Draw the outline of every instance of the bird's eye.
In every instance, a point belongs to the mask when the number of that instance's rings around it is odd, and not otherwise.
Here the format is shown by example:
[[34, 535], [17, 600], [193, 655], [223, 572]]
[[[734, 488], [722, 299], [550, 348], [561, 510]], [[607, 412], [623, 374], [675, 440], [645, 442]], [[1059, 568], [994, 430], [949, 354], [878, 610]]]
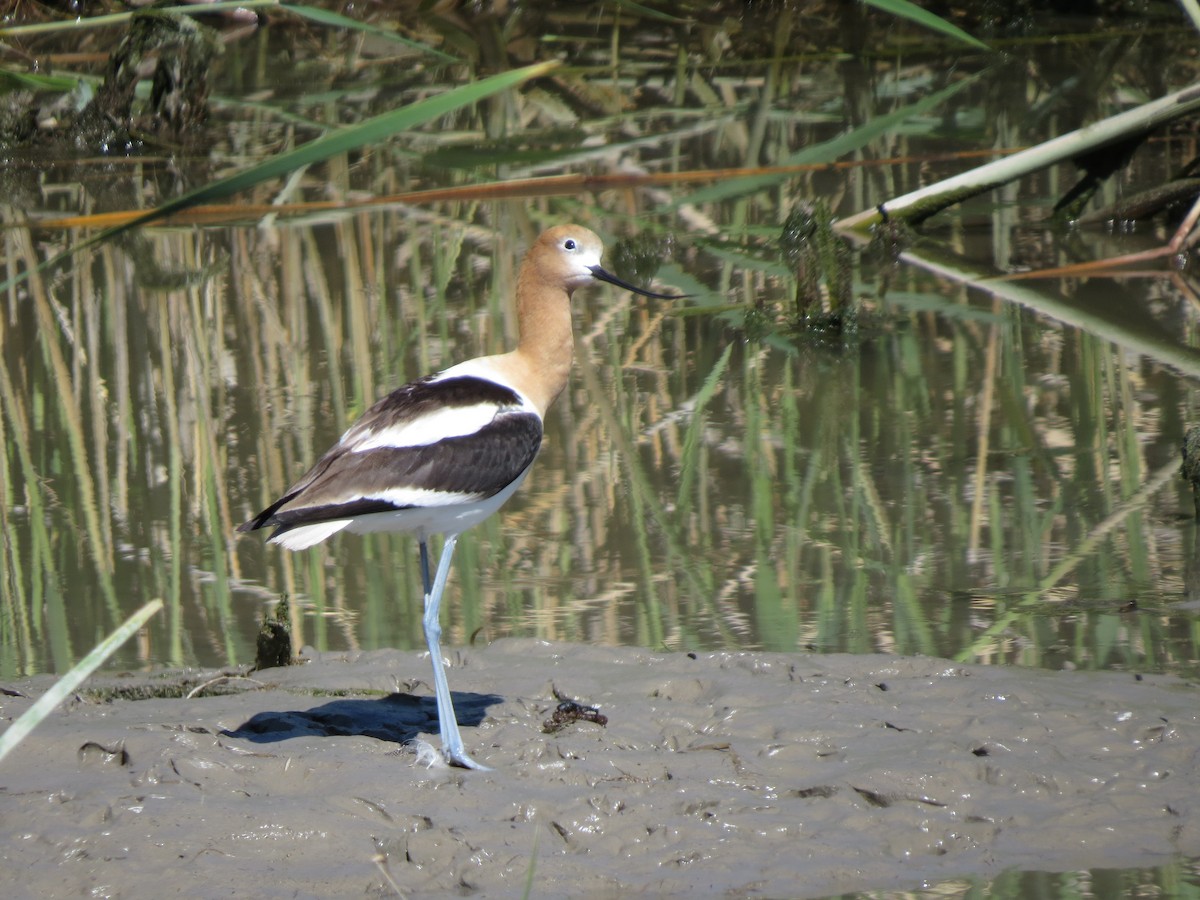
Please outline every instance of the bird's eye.
[[573, 239], [569, 238], [565, 240], [563, 245], [565, 250], [571, 251], [575, 250], [577, 246], [576, 241]]

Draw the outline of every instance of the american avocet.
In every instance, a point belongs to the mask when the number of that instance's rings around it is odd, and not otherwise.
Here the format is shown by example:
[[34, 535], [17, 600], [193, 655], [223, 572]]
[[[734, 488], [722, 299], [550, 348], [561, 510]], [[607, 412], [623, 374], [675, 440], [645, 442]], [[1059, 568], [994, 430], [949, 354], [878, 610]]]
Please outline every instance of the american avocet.
[[[565, 387], [573, 357], [571, 293], [596, 279], [649, 297], [672, 299], [668, 295], [642, 290], [617, 278], [601, 268], [602, 241], [590, 229], [568, 224], [543, 231], [524, 259], [517, 278], [518, 347], [509, 353], [473, 359], [398, 388], [371, 407], [314, 466], [276, 501], [237, 530], [242, 532], [274, 526], [270, 540], [292, 551], [311, 547], [338, 532], [406, 531], [417, 533], [425, 599], [424, 630], [432, 662], [443, 753], [451, 764], [485, 770], [466, 753], [457, 723], [441, 655], [439, 609], [458, 535], [493, 514], [522, 484], [540, 448], [546, 411]], [[446, 537], [435, 575], [431, 582], [427, 539], [438, 532]]]

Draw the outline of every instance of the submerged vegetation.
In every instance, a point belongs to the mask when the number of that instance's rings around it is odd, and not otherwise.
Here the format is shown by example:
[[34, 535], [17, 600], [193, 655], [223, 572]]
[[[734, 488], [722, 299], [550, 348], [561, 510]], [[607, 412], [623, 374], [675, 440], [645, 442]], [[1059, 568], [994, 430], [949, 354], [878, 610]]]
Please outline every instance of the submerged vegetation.
[[[905, 4], [532, 4], [508, 10], [409, 3], [369, 7], [358, 21], [317, 5], [249, 2], [74, 20], [50, 5], [14, 4], [4, 30], [5, 234], [0, 343], [0, 528], [6, 536], [0, 599], [0, 665], [7, 674], [64, 669], [148, 597], [163, 597], [166, 613], [120, 658], [124, 664], [250, 664], [264, 611], [286, 592], [293, 640], [320, 648], [419, 644], [420, 596], [399, 538], [383, 536], [290, 557], [233, 540], [233, 527], [299, 471], [379, 394], [417, 373], [508, 345], [514, 260], [542, 226], [574, 219], [604, 235], [615, 272], [639, 284], [656, 277], [692, 299], [646, 305], [615, 292], [580, 297], [577, 377], [551, 421], [537, 476], [502, 515], [463, 540], [448, 631], [457, 642], [510, 633], [683, 648], [722, 646], [917, 653], [995, 661], [1195, 672], [1200, 650], [1192, 581], [1197, 553], [1177, 448], [1195, 412], [1197, 297], [1176, 232], [1194, 197], [1174, 182], [1193, 167], [1191, 34], [1176, 10], [1127, 17], [1118, 6], [1087, 15], [945, 16], [953, 30], [900, 17]], [[1019, 151], [1174, 96], [1176, 110], [1114, 159], [1031, 163]], [[971, 169], [977, 183], [952, 206], [923, 192]], [[1111, 229], [1074, 228], [1054, 210], [1110, 210]], [[981, 164], [1015, 158], [1020, 179], [992, 178]], [[1136, 254], [1156, 266], [1120, 271], [1104, 263]], [[1168, 183], [1170, 202], [1121, 202]]]

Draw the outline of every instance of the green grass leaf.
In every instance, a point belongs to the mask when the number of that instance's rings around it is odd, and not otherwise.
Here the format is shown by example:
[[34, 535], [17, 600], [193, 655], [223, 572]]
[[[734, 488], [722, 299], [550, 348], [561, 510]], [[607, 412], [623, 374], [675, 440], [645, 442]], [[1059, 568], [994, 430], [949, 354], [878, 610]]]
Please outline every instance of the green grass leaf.
[[[783, 167], [831, 162], [866, 145], [882, 134], [893, 130], [908, 119], [931, 111], [979, 78], [978, 74], [954, 83], [938, 92], [889, 114], [871, 119], [867, 124], [814, 146], [805, 148], [778, 162], [778, 167]], [[786, 173], [775, 172], [730, 179], [675, 199], [673, 205], [709, 203], [756, 192], [793, 176]]]
[[559, 65], [558, 61], [550, 61], [499, 74], [366, 120], [356, 125], [340, 128], [284, 154], [270, 158], [248, 169], [211, 183], [172, 200], [123, 225], [102, 233], [97, 239], [104, 239], [131, 228], [193, 206], [221, 200], [268, 180], [287, 175], [301, 168], [368, 145], [380, 142], [546, 73]]
[[906, 0], [863, 0], [866, 4], [886, 13], [909, 20], [929, 29], [963, 42], [977, 49], [990, 50], [988, 46], [951, 23]]
[[427, 54], [447, 63], [462, 63], [460, 59], [422, 43], [405, 38], [394, 31], [359, 21], [329, 10], [300, 5], [283, 3], [280, 8], [296, 15], [327, 26], [360, 32], [400, 44], [411, 49]]
[[675, 24], [685, 24], [692, 20], [686, 18], [681, 18], [658, 10], [632, 0], [616, 0], [616, 6], [634, 15]]
[[[287, 175], [301, 168], [373, 143], [380, 142], [546, 73], [557, 67], [559, 62], [554, 60], [503, 73], [453, 89], [441, 94], [334, 131], [286, 153], [273, 157], [242, 171], [189, 192], [126, 222], [98, 234], [40, 264], [35, 271], [43, 271], [56, 265], [75, 253], [132, 229], [188, 208], [225, 199], [262, 182]], [[0, 284], [0, 290], [5, 290], [24, 281], [31, 272], [25, 271]]]
[[0, 89], [23, 89], [37, 91], [44, 91], [67, 92], [74, 89], [81, 81], [80, 77], [72, 76], [46, 75], [5, 68], [0, 70]]
[[[0, 29], [0, 39], [70, 30], [86, 30], [125, 24], [138, 11], [132, 11], [89, 17], [74, 17], [61, 20]], [[249, 8], [275, 7], [279, 5], [278, 0], [223, 0], [215, 3], [158, 8], [154, 9], [155, 13], [198, 15], [204, 15]]]
[[704, 424], [704, 411], [721, 384], [730, 360], [734, 344], [730, 343], [705, 380], [693, 403], [692, 418], [686, 434], [681, 458], [680, 469], [681, 474], [677, 497], [677, 507], [681, 509], [691, 509], [691, 488], [699, 476], [699, 450]]
[[[461, 63], [460, 59], [417, 41], [410, 40], [392, 31], [350, 18], [328, 10], [296, 4], [281, 3], [277, 0], [221, 0], [219, 2], [158, 8], [154, 12], [196, 16], [250, 9], [277, 8], [292, 14], [330, 27], [366, 33], [407, 47], [448, 63]], [[88, 17], [78, 17], [0, 29], [0, 38], [9, 38], [72, 30], [84, 30], [124, 25], [138, 12], [131, 11]]]
[[162, 599], [156, 599], [144, 605], [70, 670], [0, 735], [0, 762], [69, 695], [75, 691], [89, 676], [151, 617], [163, 608]]

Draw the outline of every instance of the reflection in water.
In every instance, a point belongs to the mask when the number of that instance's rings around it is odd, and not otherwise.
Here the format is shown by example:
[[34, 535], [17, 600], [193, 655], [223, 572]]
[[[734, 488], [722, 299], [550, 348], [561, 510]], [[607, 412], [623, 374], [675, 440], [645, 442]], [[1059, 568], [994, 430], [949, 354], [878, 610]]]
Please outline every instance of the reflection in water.
[[[1082, 281], [1042, 291], [1033, 307], [991, 301], [920, 270], [860, 256], [851, 262], [862, 313], [835, 330], [796, 329], [799, 274], [778, 239], [788, 213], [812, 196], [848, 213], [954, 162], [934, 161], [855, 171], [790, 173], [759, 183], [654, 186], [513, 201], [458, 201], [192, 230], [151, 229], [135, 243], [111, 244], [9, 294], [0, 324], [0, 421], [5, 447], [0, 493], [5, 562], [0, 593], [0, 671], [61, 671], [145, 599], [163, 597], [168, 609], [121, 662], [224, 665], [250, 662], [259, 618], [286, 592], [298, 641], [322, 648], [420, 645], [420, 594], [405, 537], [374, 536], [286, 557], [234, 539], [233, 529], [306, 468], [374, 398], [418, 374], [506, 347], [516, 333], [510, 298], [515, 262], [543, 226], [577, 220], [601, 233], [637, 282], [657, 270], [660, 284], [698, 295], [684, 307], [598, 289], [576, 299], [577, 365], [567, 392], [549, 417], [538, 477], [500, 515], [463, 538], [445, 625], [450, 645], [510, 634], [676, 648], [732, 647], [921, 653], [1036, 665], [1194, 671], [1197, 654], [1191, 569], [1196, 548], [1185, 484], [1167, 475], [1194, 404], [1184, 372], [1195, 341], [1195, 316], [1164, 281]], [[604, 78], [573, 70], [371, 155], [343, 158], [305, 176], [314, 195], [384, 194], [468, 177], [478, 182], [556, 171], [690, 170], [781, 161], [840, 132], [843, 118], [827, 114], [851, 82], [855, 124], [906, 85], [863, 67], [797, 61], [810, 32], [794, 22], [763, 40], [779, 52], [725, 69], [711, 28], [678, 58], [581, 37], [569, 52], [603, 64]], [[989, 229], [977, 229], [979, 205], [943, 216], [929, 233], [956, 253], [1005, 264], [1063, 253], [1039, 223], [1042, 185], [1006, 195]], [[269, 71], [270, 42], [229, 47], [227, 95], [264, 88], [247, 73]], [[877, 159], [945, 150], [952, 141], [928, 134], [882, 134], [855, 151]], [[9, 274], [51, 255], [26, 227], [6, 232]], [[977, 85], [957, 98], [981, 117], [1027, 84]], [[371, 96], [395, 106], [411, 98], [382, 77]], [[268, 105], [258, 141], [283, 139]], [[1035, 139], [1006, 119], [1004, 144]], [[229, 119], [228, 153], [251, 119]], [[479, 159], [479, 134], [494, 138]], [[263, 189], [245, 202], [275, 200]]]
[[[1119, 348], [1020, 310], [943, 301], [936, 314], [903, 310], [917, 296], [930, 306], [945, 288], [913, 279], [891, 314], [870, 319], [832, 344], [749, 344], [718, 318], [681, 315], [670, 305], [603, 290], [576, 301], [580, 359], [561, 408], [550, 413], [538, 482], [526, 486], [500, 518], [463, 538], [447, 624], [451, 643], [507, 634], [684, 648], [730, 646], [956, 655], [971, 647], [983, 658], [1041, 664], [1171, 666], [1189, 661], [1188, 619], [1169, 613], [1192, 545], [1176, 514], [1191, 509], [1177, 472], [1176, 378], [1170, 370], [1127, 357]], [[41, 356], [6, 354], [32, 386], [6, 393], [6, 423], [42, 422], [16, 442], [29, 459], [29, 481], [18, 455], [10, 484], [41, 505], [8, 508], [9, 534], [22, 568], [9, 578], [9, 597], [42, 598], [4, 658], [51, 669], [67, 663], [134, 603], [161, 595], [171, 611], [144, 648], [155, 661], [249, 662], [258, 620], [281, 591], [292, 597], [297, 633], [319, 648], [419, 645], [420, 594], [404, 538], [372, 537], [287, 556], [233, 540], [233, 527], [311, 462], [312, 448], [334, 440], [373, 390], [385, 390], [426, 367], [503, 347], [509, 327], [507, 269], [492, 262], [522, 246], [516, 233], [495, 249], [377, 212], [336, 228], [290, 229], [266, 235], [278, 252], [269, 257], [256, 233], [162, 236], [159, 251], [174, 259], [228, 257], [230, 277], [161, 294], [116, 281], [100, 296], [80, 277], [67, 281], [55, 307], [77, 310], [78, 340], [63, 349], [34, 326], [23, 337]], [[439, 293], [411, 268], [441, 245], [457, 253], [430, 266], [450, 273]], [[1169, 486], [1130, 508], [1127, 500], [1163, 465]], [[397, 249], [378, 267], [376, 241]], [[99, 259], [115, 271], [122, 258], [109, 249]], [[1130, 598], [1142, 612], [1116, 612]]]

